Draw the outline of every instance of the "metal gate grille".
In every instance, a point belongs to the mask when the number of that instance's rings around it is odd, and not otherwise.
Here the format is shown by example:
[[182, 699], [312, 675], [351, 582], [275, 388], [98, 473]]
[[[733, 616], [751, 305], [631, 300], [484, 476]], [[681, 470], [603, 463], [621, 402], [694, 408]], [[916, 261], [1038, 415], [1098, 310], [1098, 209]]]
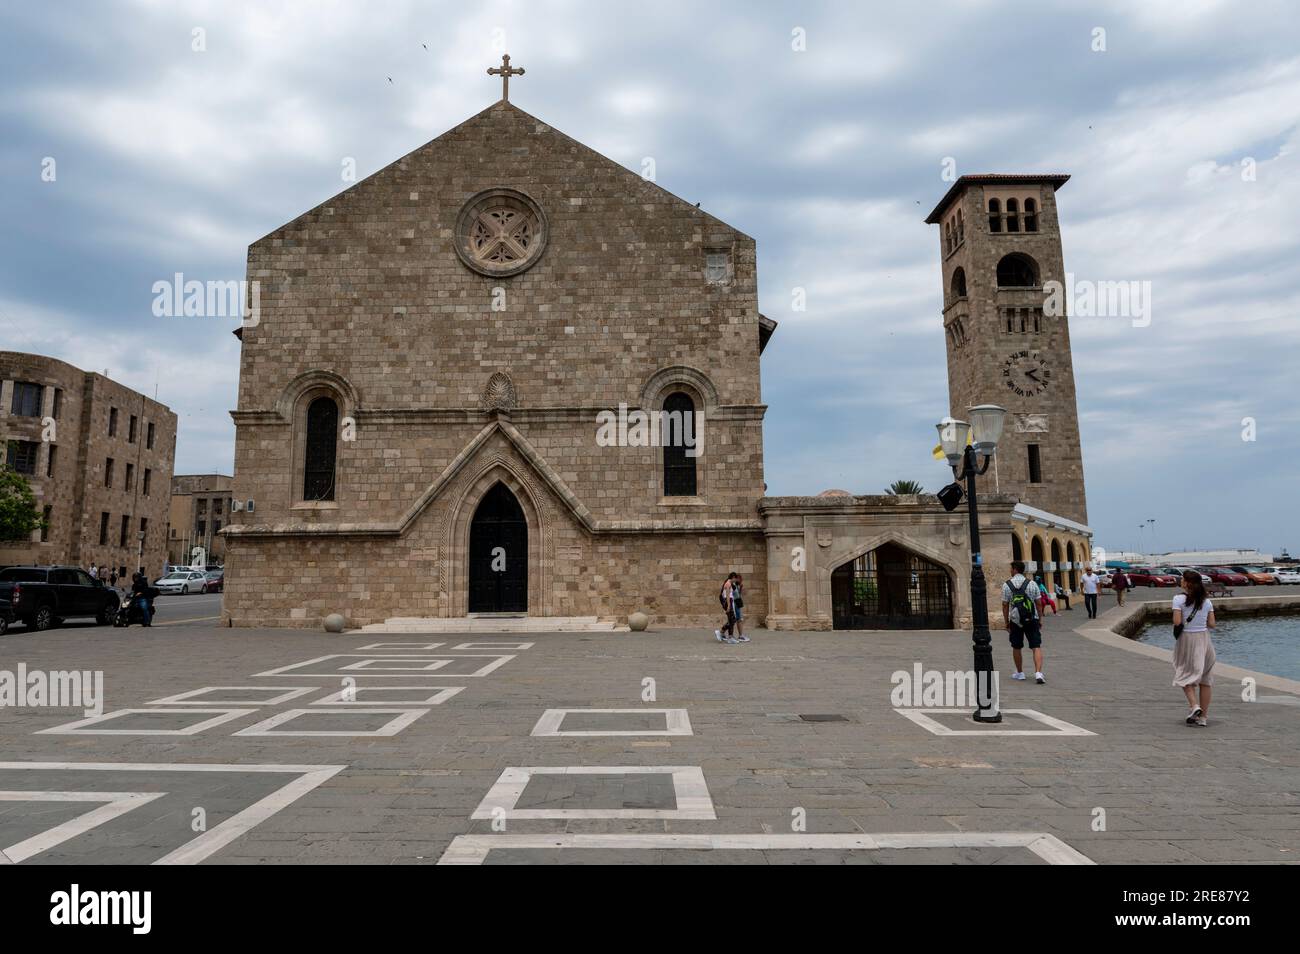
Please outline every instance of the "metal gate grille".
[[887, 544], [837, 568], [832, 575], [832, 608], [834, 629], [949, 629], [954, 625], [950, 577], [943, 567], [892, 544]]

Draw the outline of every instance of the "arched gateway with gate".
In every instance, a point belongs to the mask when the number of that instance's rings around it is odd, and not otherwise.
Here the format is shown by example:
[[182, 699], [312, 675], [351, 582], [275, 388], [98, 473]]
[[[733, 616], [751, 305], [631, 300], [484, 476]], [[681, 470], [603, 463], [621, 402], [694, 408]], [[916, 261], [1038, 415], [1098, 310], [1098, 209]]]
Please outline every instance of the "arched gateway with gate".
[[888, 542], [836, 568], [832, 574], [832, 615], [834, 629], [949, 629], [954, 627], [952, 581], [947, 569], [896, 544]]

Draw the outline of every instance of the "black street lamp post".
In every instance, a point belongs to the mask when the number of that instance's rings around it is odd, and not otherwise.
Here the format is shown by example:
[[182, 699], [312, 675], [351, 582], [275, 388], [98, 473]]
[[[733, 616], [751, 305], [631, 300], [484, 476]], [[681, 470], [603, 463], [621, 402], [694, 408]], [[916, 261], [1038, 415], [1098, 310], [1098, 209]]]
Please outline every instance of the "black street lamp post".
[[[968, 511], [971, 558], [970, 593], [973, 625], [972, 642], [977, 705], [972, 717], [976, 722], [1000, 723], [1002, 719], [997, 700], [988, 615], [987, 585], [983, 567], [979, 527], [976, 477], [987, 472], [1000, 438], [1005, 410], [995, 405], [981, 405], [970, 409], [974, 424], [947, 419], [937, 425], [942, 448], [957, 481], [964, 481]], [[956, 494], [948, 497], [955, 507], [961, 486], [955, 485]], [[974, 443], [969, 441], [973, 431]]]

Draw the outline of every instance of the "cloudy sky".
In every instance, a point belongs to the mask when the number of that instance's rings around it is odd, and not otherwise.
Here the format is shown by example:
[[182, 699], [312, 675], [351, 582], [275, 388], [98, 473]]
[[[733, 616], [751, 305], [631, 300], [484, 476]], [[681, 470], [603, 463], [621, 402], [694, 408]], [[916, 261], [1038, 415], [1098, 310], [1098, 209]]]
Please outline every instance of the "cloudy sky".
[[[832, 486], [869, 494], [904, 476], [935, 490], [949, 475], [928, 453], [947, 403], [937, 233], [921, 221], [945, 190], [943, 160], [951, 156], [958, 172], [1063, 171], [1074, 176], [1059, 194], [1067, 269], [1080, 280], [1151, 282], [1151, 324], [1096, 318], [1071, 321], [1091, 524], [1110, 549], [1234, 546], [1300, 551], [1300, 392], [1300, 324], [1293, 298], [1300, 284], [1300, 12], [1290, 3], [1145, 0], [1141, 3], [957, 2], [946, 3], [572, 2], [120, 2], [7, 5], [0, 16], [0, 330], [5, 348], [51, 354], [157, 395], [180, 415], [177, 472], [231, 471], [239, 351], [230, 319], [154, 318], [151, 285], [178, 272], [202, 280], [243, 279], [247, 244], [342, 189], [341, 161], [353, 156], [360, 179], [493, 102], [500, 86], [483, 73], [505, 47], [528, 74], [512, 83], [513, 102], [633, 170], [653, 156], [659, 184], [757, 238], [762, 311], [782, 324], [763, 360], [768, 485], [772, 494], [814, 493]], [[791, 310], [793, 288], [807, 289], [807, 311]], [[56, 160], [54, 182], [41, 177], [46, 157]]]

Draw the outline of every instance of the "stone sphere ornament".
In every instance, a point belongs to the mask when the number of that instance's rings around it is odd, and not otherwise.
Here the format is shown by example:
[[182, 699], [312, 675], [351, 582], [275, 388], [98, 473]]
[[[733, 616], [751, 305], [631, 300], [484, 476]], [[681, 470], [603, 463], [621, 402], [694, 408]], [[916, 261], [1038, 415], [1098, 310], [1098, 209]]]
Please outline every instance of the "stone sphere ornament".
[[344, 617], [340, 614], [334, 613], [326, 616], [323, 622], [325, 631], [329, 633], [336, 634], [343, 633], [346, 625]]
[[629, 626], [632, 632], [642, 632], [647, 629], [649, 622], [649, 617], [644, 613], [637, 611], [629, 615]]

